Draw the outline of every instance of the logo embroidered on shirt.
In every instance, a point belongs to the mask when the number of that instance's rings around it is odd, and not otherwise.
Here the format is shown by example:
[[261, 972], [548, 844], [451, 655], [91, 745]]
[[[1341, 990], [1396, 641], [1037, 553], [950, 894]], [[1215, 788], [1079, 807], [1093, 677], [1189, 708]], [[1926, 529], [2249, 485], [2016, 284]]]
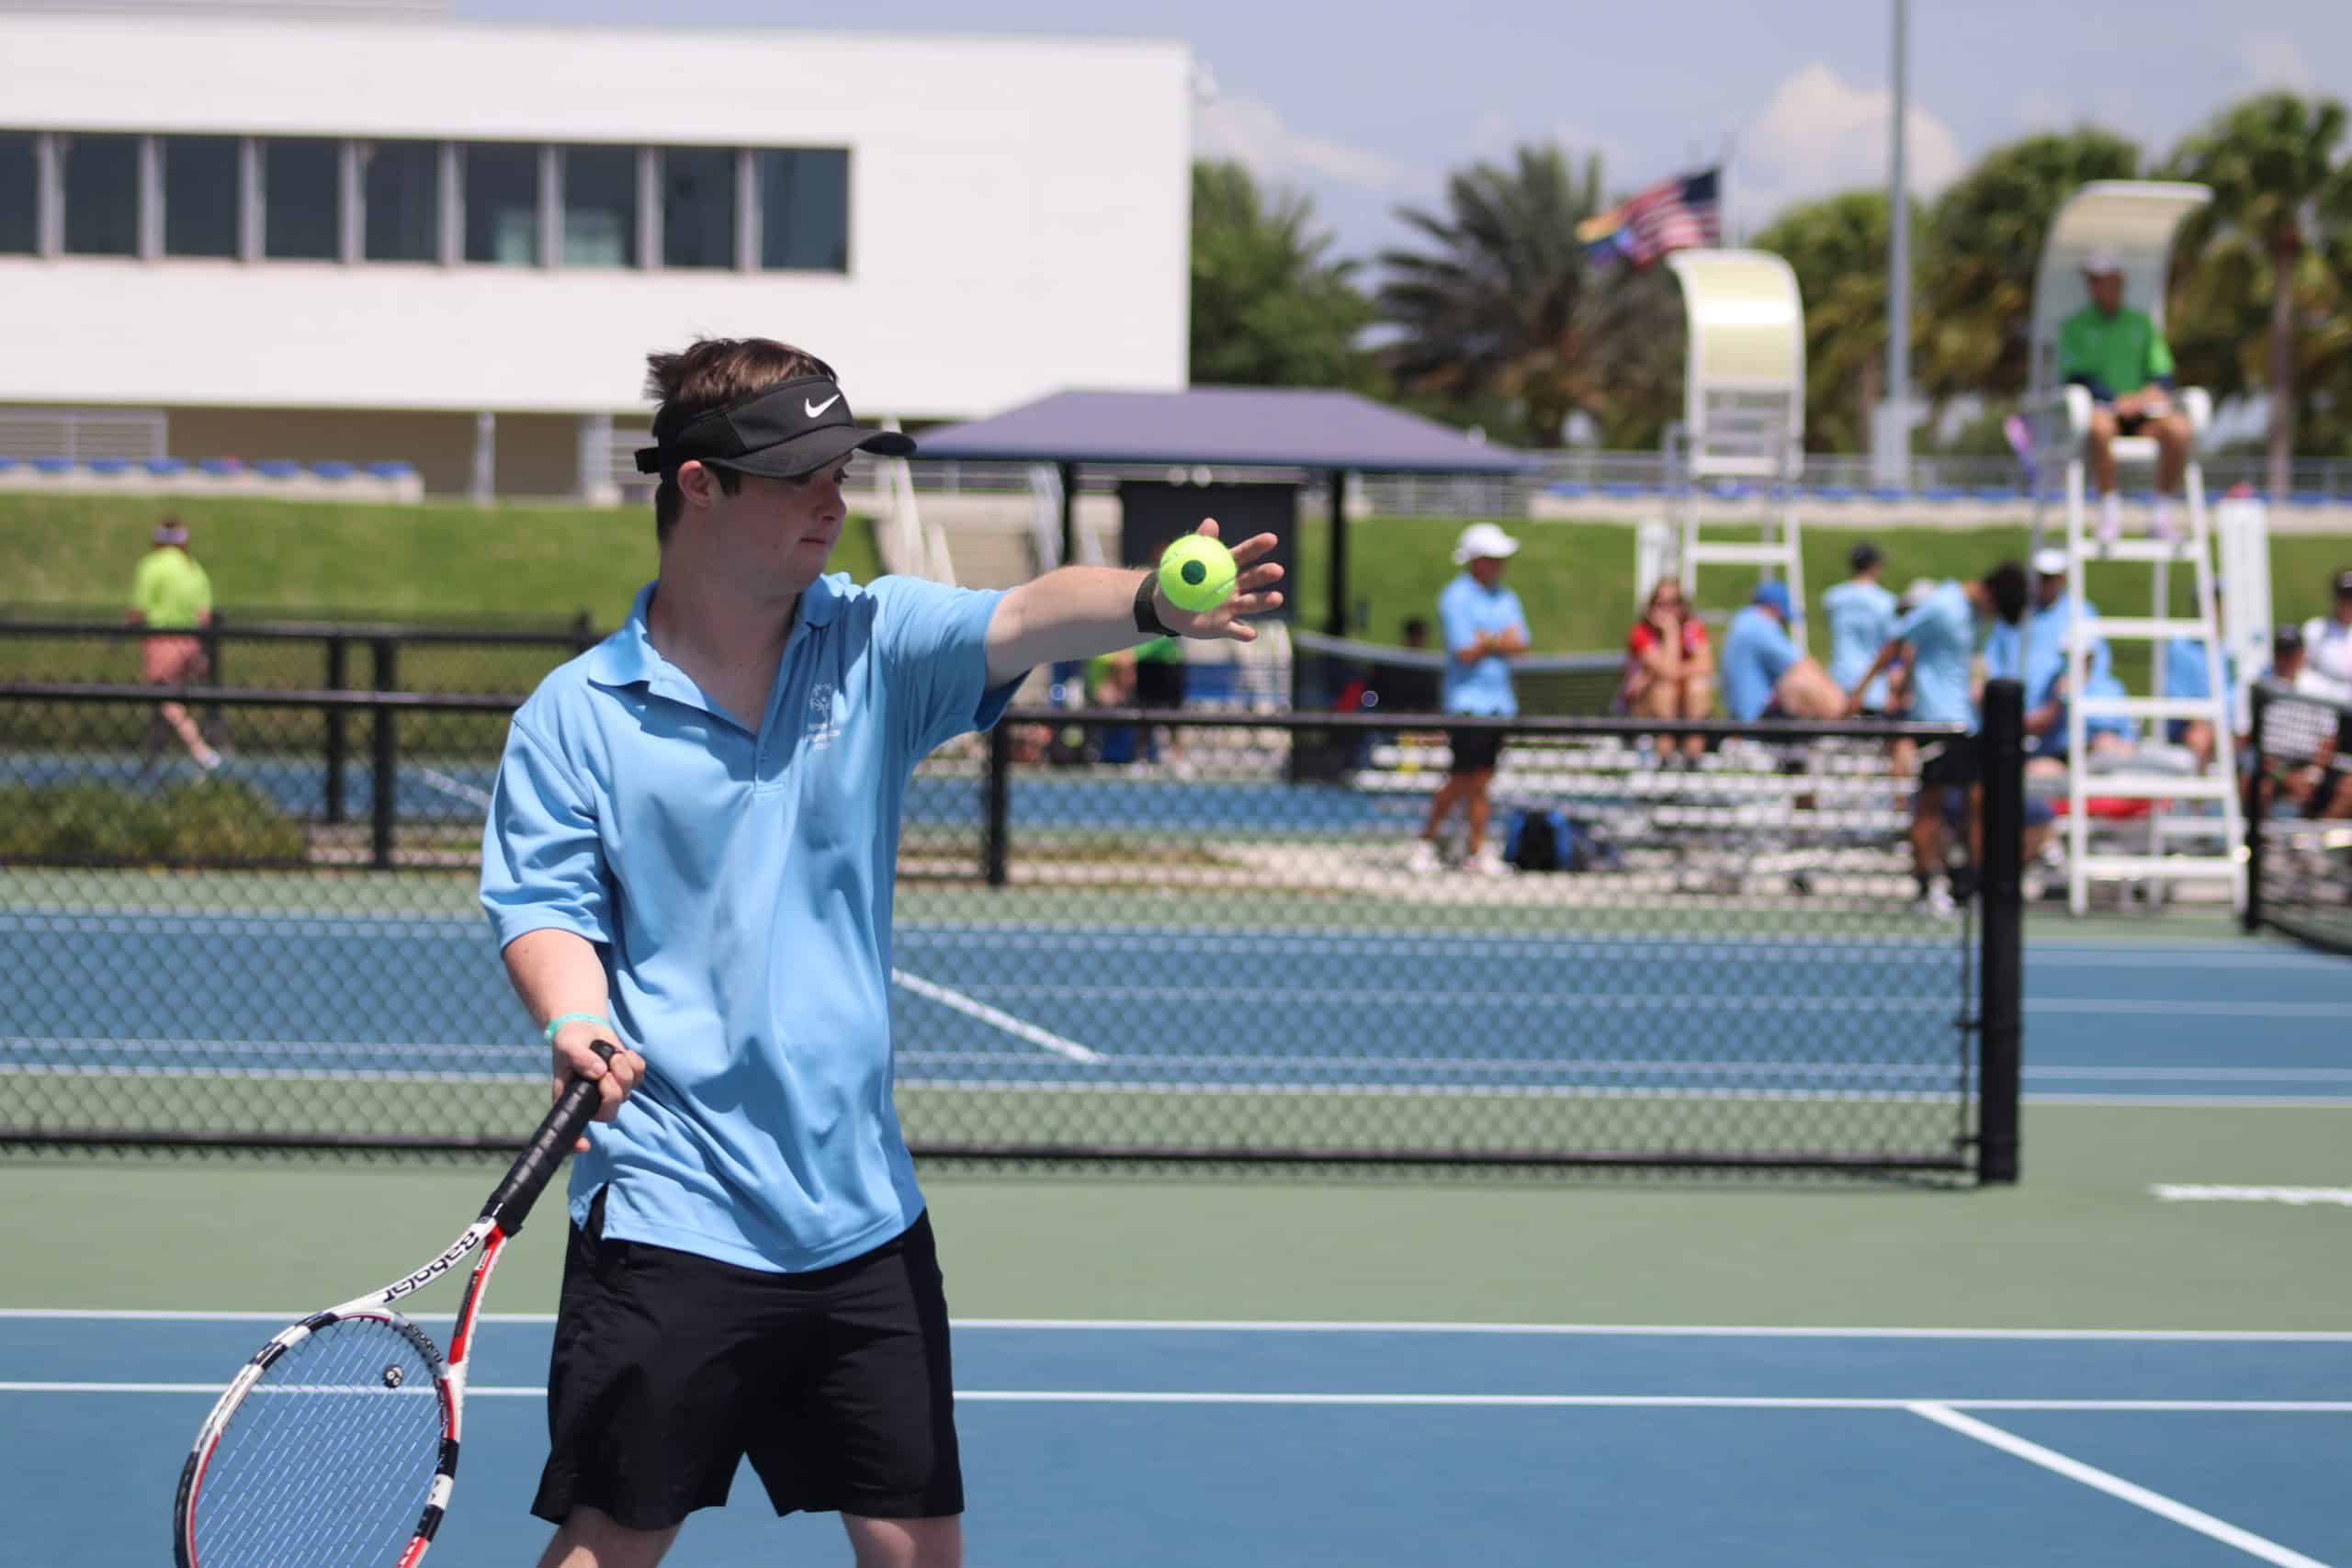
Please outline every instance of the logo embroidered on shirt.
[[811, 689], [808, 704], [808, 721], [804, 739], [810, 749], [825, 749], [840, 735], [839, 712], [835, 689], [830, 682], [818, 682]]

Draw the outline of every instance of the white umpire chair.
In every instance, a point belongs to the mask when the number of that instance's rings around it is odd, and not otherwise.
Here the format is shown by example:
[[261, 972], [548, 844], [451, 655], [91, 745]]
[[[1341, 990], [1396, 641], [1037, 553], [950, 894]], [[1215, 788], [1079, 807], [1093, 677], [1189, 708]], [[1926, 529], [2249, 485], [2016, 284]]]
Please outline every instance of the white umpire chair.
[[[1752, 565], [1788, 582], [1794, 609], [1793, 638], [1804, 645], [1804, 601], [1797, 503], [1803, 464], [1805, 358], [1803, 307], [1794, 273], [1783, 258], [1765, 252], [1701, 248], [1674, 252], [1666, 260], [1680, 283], [1688, 328], [1685, 417], [1679, 434], [1681, 518], [1676, 568], [1688, 600], [1695, 605], [1698, 568], [1710, 564]], [[1715, 487], [1728, 484], [1756, 485], [1763, 494], [1759, 541], [1710, 536], [1707, 527], [1755, 526], [1758, 517], [1708, 505]]]
[[[2177, 227], [2211, 197], [2206, 186], [2163, 182], [2106, 181], [2086, 185], [2063, 205], [2052, 224], [2038, 270], [2030, 329], [2030, 391], [2024, 409], [2032, 434], [2036, 475], [2062, 474], [2069, 597], [2084, 604], [2086, 562], [2136, 561], [2152, 567], [2151, 608], [2146, 616], [2071, 615], [2067, 632], [2068, 818], [2065, 840], [2070, 909], [2085, 912], [2092, 881], [2116, 880], [2146, 885], [2158, 893], [2171, 881], [2221, 879], [2241, 909], [2245, 893], [2229, 683], [2223, 679], [2214, 591], [2211, 525], [2195, 445], [2211, 424], [2211, 397], [2202, 388], [2177, 389], [2173, 400], [2191, 423], [2192, 445], [2183, 483], [2186, 524], [2172, 540], [2130, 535], [2104, 545], [2096, 538], [2086, 496], [2092, 397], [2084, 387], [2065, 385], [2057, 358], [2062, 323], [2089, 302], [2082, 265], [2095, 250], [2111, 250], [2124, 265], [2125, 302], [2163, 326], [2167, 268]], [[2205, 720], [2216, 737], [2212, 767], [2202, 776], [2148, 760], [2109, 769], [2087, 756], [2086, 721], [2110, 716], [2134, 721]], [[2154, 679], [2152, 695], [2085, 697], [2092, 643], [2100, 637], [2149, 641]], [[2092, 845], [2091, 797], [2149, 800], [2145, 841], [2130, 846]], [[2208, 699], [2166, 696], [2160, 639], [2199, 639], [2206, 651]], [[2111, 442], [2119, 473], [2151, 471], [2159, 457], [2154, 438], [2132, 436]], [[2181, 561], [2193, 567], [2196, 612], [2184, 618], [2170, 614], [2169, 569]], [[2044, 539], [2044, 509], [2037, 476], [2032, 547], [2038, 553]], [[2187, 803], [2214, 803], [2220, 811], [2193, 815], [2171, 807]]]

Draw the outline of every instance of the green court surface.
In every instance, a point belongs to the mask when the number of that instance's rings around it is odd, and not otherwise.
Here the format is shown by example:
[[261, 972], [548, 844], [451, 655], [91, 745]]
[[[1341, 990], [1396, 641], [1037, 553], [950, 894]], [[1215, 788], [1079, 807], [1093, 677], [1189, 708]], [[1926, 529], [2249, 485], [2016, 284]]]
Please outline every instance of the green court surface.
[[[927, 1179], [957, 1314], [982, 1317], [1370, 1320], [2036, 1327], [2311, 1329], [2345, 1327], [2352, 1289], [2351, 1213], [2335, 1204], [2162, 1201], [2156, 1184], [2328, 1187], [2352, 1175], [2352, 1113], [2335, 1106], [2237, 1108], [2041, 1105], [2027, 1111], [2025, 1179], [2017, 1189], [1950, 1191], [1815, 1182], [1693, 1183], [1683, 1179], [1392, 1179], [1338, 1183], [1280, 1176], [931, 1174]], [[476, 1208], [490, 1168], [478, 1162], [365, 1163], [165, 1156], [130, 1161], [45, 1155], [0, 1163], [1, 1307], [297, 1309], [322, 1303], [438, 1248]], [[551, 1310], [560, 1232], [546, 1217], [510, 1253], [497, 1292], [505, 1311]]]

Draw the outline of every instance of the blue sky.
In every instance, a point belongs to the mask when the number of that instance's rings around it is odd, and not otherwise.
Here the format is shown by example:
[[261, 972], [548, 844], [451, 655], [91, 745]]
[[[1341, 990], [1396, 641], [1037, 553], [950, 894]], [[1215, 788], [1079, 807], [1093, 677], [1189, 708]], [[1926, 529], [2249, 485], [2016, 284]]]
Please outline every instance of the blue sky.
[[[1628, 189], [1732, 146], [1728, 192], [1735, 231], [1751, 231], [1788, 200], [1884, 180], [1891, 106], [1891, 0], [1476, 0], [1464, 6], [1322, 0], [995, 0], [985, 8], [937, 0], [900, 0], [881, 12], [834, 13], [862, 28], [1179, 37], [1188, 41], [1216, 90], [1196, 111], [1195, 144], [1312, 194], [1342, 254], [1363, 255], [1403, 238], [1394, 208], [1435, 203], [1446, 171], [1536, 139], [1601, 152], [1609, 183]], [[1984, 150], [2021, 134], [2092, 120], [2135, 137], [2154, 156], [2233, 96], [2267, 86], [2352, 96], [2352, 4], [2345, 0], [2153, 0], [2098, 6], [2039, 0], [1911, 0], [1911, 131], [1914, 190], [1930, 196]], [[746, 0], [456, 0], [466, 18], [540, 23], [776, 27], [810, 14]]]

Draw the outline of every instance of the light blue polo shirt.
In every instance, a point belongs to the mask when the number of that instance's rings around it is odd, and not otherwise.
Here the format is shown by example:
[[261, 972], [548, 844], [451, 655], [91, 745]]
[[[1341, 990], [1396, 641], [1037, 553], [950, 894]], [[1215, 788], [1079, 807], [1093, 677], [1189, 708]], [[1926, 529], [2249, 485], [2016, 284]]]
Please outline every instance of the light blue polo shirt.
[[[1984, 651], [1988, 678], [2020, 679], [2029, 709], [2046, 704], [2055, 682], [2065, 671], [2067, 629], [2075, 601], [2064, 593], [2050, 605], [2036, 610], [2029, 618], [2030, 637], [2024, 670], [2019, 669], [2019, 647], [2025, 628], [1996, 621], [1986, 637]], [[2094, 634], [2089, 640], [2085, 691], [2095, 696], [2123, 695], [2125, 690], [2112, 672], [2112, 651], [2106, 640]], [[2036, 756], [2064, 756], [2067, 746], [2064, 710], [2057, 724], [2033, 747]], [[2135, 734], [2132, 720], [2113, 716], [2100, 716], [2086, 719], [2086, 733]], [[2085, 599], [2085, 613], [2095, 619], [2099, 614], [2095, 603]]]
[[1778, 680], [1804, 656], [1780, 620], [1760, 605], [1750, 604], [1734, 615], [1726, 633], [1718, 668], [1725, 710], [1735, 721], [1752, 722], [1759, 718], [1771, 704]]
[[[2019, 669], [2019, 648], [2025, 628], [1996, 621], [1987, 635], [1984, 647], [1987, 673], [1993, 678], [2020, 679], [2029, 707], [2046, 702], [2052, 685], [2066, 666], [2065, 637], [2075, 602], [2064, 593], [2049, 606], [2034, 611], [2029, 617], [2030, 636], [2027, 668]], [[2089, 673], [2095, 682], [2111, 675], [2112, 653], [2105, 639], [2093, 635], [2088, 649]], [[2095, 618], [2099, 613], [2095, 604], [2085, 600], [2086, 613]]]
[[[1854, 578], [1830, 587], [1822, 595], [1822, 604], [1832, 639], [1828, 672], [1842, 690], [1850, 691], [1888, 640], [1897, 614], [1896, 596], [1879, 582]], [[1864, 706], [1883, 710], [1886, 703], [1887, 681], [1883, 673], [1863, 694]]]
[[769, 1271], [815, 1270], [856, 1257], [899, 1235], [923, 1212], [895, 1111], [889, 987], [891, 907], [902, 797], [916, 762], [948, 738], [994, 723], [1013, 688], [985, 691], [987, 628], [1001, 596], [888, 576], [860, 589], [840, 574], [806, 590], [757, 735], [743, 729], [650, 644], [649, 584], [615, 636], [550, 674], [514, 716], [485, 829], [481, 897], [501, 946], [535, 929], [568, 930], [599, 945], [618, 1032], [647, 1062], [645, 1079], [572, 1166], [570, 1205], [576, 1223], [606, 1187], [605, 1233]]
[[[2163, 644], [2164, 667], [2165, 673], [2165, 695], [2176, 698], [2207, 698], [2212, 695], [2203, 639], [2183, 637], [2165, 639]], [[2228, 649], [2222, 650], [2223, 678], [2233, 685], [2233, 658]]]
[[1962, 723], [1973, 731], [1979, 722], [1970, 689], [1970, 662], [1974, 642], [1973, 608], [1960, 582], [1947, 579], [1894, 622], [1892, 637], [1909, 644], [1915, 652], [1912, 671], [1914, 699], [1910, 717], [1916, 723]]
[[1519, 711], [1507, 658], [1492, 654], [1466, 666], [1458, 660], [1458, 652], [1474, 645], [1480, 635], [1516, 630], [1523, 641], [1531, 638], [1520, 600], [1512, 590], [1499, 585], [1489, 590], [1464, 570], [1440, 592], [1437, 605], [1447, 658], [1442, 676], [1442, 697], [1443, 712], [1473, 715], [1515, 716]]

